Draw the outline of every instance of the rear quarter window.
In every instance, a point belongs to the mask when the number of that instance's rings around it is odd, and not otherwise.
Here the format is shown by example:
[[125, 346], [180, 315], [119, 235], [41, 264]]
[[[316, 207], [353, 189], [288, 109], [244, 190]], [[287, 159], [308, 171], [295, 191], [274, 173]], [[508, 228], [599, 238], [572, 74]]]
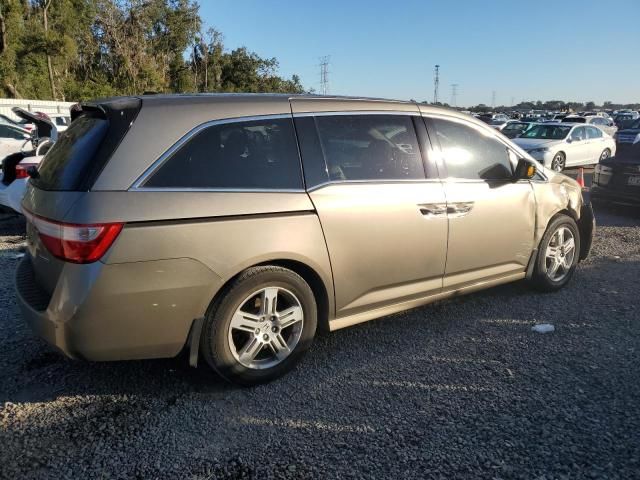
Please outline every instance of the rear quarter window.
[[273, 118], [261, 120], [216, 124], [206, 127], [191, 137], [164, 161], [158, 169], [143, 183], [142, 188], [226, 189], [263, 189], [286, 190], [303, 188], [302, 171], [292, 119]]

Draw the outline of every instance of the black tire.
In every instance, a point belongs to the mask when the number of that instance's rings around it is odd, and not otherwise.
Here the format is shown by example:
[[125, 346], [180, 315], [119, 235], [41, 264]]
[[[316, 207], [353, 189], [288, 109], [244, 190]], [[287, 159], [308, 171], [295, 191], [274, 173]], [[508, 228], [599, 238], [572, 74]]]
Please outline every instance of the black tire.
[[550, 167], [553, 171], [559, 172], [563, 171], [566, 165], [566, 158], [565, 153], [561, 152], [556, 153], [556, 154], [552, 160]]
[[[317, 327], [317, 309], [314, 294], [305, 280], [293, 271], [277, 266], [262, 266], [251, 268], [243, 272], [226, 287], [212, 304], [206, 315], [200, 343], [201, 352], [209, 365], [221, 376], [230, 382], [245, 386], [249, 386], [268, 382], [280, 377], [295, 367], [312, 343]], [[232, 317], [249, 294], [268, 287], [277, 287], [288, 290], [297, 297], [303, 312], [302, 332], [296, 345], [288, 356], [275, 366], [263, 369], [249, 368], [241, 364], [231, 351], [228, 338]]]
[[611, 150], [607, 148], [608, 149], [603, 150], [599, 158], [599, 162], [600, 162], [607, 159], [611, 156]]
[[[574, 273], [579, 260], [580, 244], [580, 236], [578, 226], [572, 218], [566, 215], [560, 214], [553, 218], [548, 227], [540, 242], [535, 263], [534, 271], [530, 282], [533, 287], [541, 291], [552, 292], [559, 290], [569, 282]], [[566, 273], [562, 278], [556, 281], [549, 277], [546, 266], [547, 259], [545, 254], [553, 236], [560, 227], [565, 227], [569, 229], [573, 235], [575, 244], [574, 249], [574, 253], [570, 269]]]

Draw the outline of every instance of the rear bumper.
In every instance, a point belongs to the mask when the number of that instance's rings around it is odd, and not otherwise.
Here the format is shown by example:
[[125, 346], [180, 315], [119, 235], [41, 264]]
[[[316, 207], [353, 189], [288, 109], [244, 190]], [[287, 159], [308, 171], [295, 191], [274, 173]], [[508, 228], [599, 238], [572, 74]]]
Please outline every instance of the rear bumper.
[[65, 264], [53, 293], [49, 295], [38, 287], [30, 257], [26, 255], [18, 266], [15, 281], [18, 303], [25, 321], [35, 333], [68, 357], [100, 361], [171, 357], [177, 355], [185, 344], [193, 319], [203, 316], [210, 301], [217, 277], [200, 263], [190, 259], [181, 259], [108, 265], [98, 262], [86, 265]]
[[638, 187], [638, 192], [636, 195], [625, 192], [621, 192], [613, 188], [610, 188], [599, 185], [592, 185], [590, 189], [591, 194], [591, 198], [598, 200], [605, 200], [617, 203], [629, 205], [640, 206], [640, 187]]
[[70, 351], [66, 339], [66, 334], [64, 323], [55, 322], [47, 313], [47, 308], [51, 300], [51, 296], [38, 287], [34, 276], [30, 258], [26, 256], [18, 266], [15, 276], [15, 286], [18, 302], [23, 318], [35, 334], [42, 338], [51, 345], [59, 350], [68, 357], [75, 358], [75, 355]]

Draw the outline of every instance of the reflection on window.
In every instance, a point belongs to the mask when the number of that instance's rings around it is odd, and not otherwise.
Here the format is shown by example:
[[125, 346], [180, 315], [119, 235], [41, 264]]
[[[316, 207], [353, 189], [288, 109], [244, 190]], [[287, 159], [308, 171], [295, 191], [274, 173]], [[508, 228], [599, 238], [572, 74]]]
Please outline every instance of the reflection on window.
[[331, 180], [378, 180], [423, 179], [425, 174], [414, 128], [410, 116], [400, 115], [339, 115], [337, 116], [320, 116], [316, 118], [320, 138]]
[[300, 163], [291, 119], [272, 119], [266, 120], [215, 125], [202, 130], [178, 150], [143, 186], [147, 187], [198, 188], [298, 189], [303, 188]]
[[449, 177], [469, 179], [482, 179], [487, 180], [512, 178], [512, 167], [506, 146], [483, 131], [461, 123], [440, 119], [434, 119], [433, 122], [441, 148]]

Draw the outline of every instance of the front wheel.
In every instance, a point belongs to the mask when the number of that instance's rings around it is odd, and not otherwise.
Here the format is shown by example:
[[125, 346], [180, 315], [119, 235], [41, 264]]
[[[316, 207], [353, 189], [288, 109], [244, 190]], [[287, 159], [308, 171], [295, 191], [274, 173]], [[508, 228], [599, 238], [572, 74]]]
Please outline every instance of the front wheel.
[[541, 241], [537, 255], [535, 267], [531, 282], [534, 287], [540, 290], [549, 292], [558, 290], [566, 285], [573, 275], [579, 259], [580, 245], [580, 239], [578, 227], [571, 217], [564, 215], [558, 215], [549, 225]]
[[304, 279], [291, 270], [275, 266], [249, 268], [230, 284], [212, 306], [207, 314], [201, 339], [201, 349], [208, 364], [226, 380], [243, 385], [251, 385], [268, 382], [283, 375], [294, 367], [311, 345], [315, 334], [317, 323], [317, 312], [315, 299], [311, 289]]

